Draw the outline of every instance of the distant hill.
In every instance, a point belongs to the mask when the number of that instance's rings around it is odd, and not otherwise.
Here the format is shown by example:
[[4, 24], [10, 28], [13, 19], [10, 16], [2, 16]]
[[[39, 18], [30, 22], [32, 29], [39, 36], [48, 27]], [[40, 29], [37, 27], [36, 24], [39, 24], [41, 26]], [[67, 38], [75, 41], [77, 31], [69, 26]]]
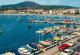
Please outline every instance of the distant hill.
[[28, 1], [20, 3], [17, 4], [7, 5], [0, 6], [3, 7], [31, 7], [40, 6], [40, 5], [34, 2]]
[[66, 6], [62, 5], [63, 6], [57, 5], [41, 5], [43, 6], [39, 6], [35, 7], [38, 9], [42, 9], [41, 8], [45, 10], [49, 10], [52, 9], [50, 10], [55, 9], [63, 8], [66, 9], [77, 8], [79, 7]]
[[41, 5], [34, 2], [28, 1], [24, 1], [26, 2], [18, 3], [18, 4], [6, 5], [0, 6], [3, 7], [34, 7], [38, 9], [43, 9], [47, 10], [54, 9], [63, 8], [67, 9], [72, 8], [76, 8], [78, 7], [66, 6], [61, 5], [63, 6], [55, 5]]

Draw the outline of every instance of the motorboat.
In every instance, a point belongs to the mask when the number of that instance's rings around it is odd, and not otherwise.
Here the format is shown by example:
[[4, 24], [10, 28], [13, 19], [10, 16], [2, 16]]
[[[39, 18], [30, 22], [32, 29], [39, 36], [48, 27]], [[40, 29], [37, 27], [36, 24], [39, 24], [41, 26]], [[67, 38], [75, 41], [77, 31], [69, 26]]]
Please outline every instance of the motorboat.
[[1, 29], [0, 31], [0, 35], [2, 33]]
[[31, 43], [32, 44], [27, 44], [28, 47], [33, 49], [36, 50], [38, 49], [36, 46]]
[[27, 26], [27, 28], [32, 28], [32, 26]]
[[3, 54], [0, 55], [16, 55], [16, 54], [11, 52], [7, 52]]
[[30, 48], [29, 47], [25, 45], [26, 46], [21, 46], [21, 47], [26, 49], [32, 53], [33, 53], [34, 49]]
[[26, 49], [22, 47], [20, 48], [18, 48], [18, 52], [22, 55], [30, 55], [32, 53]]
[[35, 32], [37, 33], [41, 33], [46, 32], [44, 30], [40, 29], [38, 29], [40, 30]]
[[52, 31], [52, 27], [47, 27], [43, 29], [46, 31], [50, 31], [48, 32]]

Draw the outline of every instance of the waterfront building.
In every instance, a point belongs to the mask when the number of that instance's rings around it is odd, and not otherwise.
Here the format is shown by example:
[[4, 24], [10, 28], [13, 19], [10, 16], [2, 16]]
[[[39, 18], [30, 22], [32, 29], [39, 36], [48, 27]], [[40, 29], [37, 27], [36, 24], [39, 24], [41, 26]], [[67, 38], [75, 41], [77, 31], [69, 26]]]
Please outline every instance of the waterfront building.
[[16, 14], [17, 12], [17, 10], [6, 10], [5, 9], [4, 14]]

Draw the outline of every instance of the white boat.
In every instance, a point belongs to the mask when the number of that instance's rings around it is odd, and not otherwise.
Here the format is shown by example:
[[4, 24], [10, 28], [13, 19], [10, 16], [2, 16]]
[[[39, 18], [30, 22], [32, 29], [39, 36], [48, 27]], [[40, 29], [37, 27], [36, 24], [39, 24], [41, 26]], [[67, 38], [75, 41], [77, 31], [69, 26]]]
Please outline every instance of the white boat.
[[31, 54], [31, 52], [24, 48], [18, 48], [18, 52], [21, 54], [26, 55], [28, 54], [29, 55]]
[[38, 20], [36, 20], [35, 23], [38, 23]]
[[15, 53], [7, 52], [3, 54], [0, 55], [17, 55]]
[[48, 27], [43, 29], [46, 31], [50, 31], [48, 32], [52, 31], [52, 27]]
[[37, 33], [41, 33], [46, 32], [44, 30], [40, 29], [38, 29], [40, 30], [35, 32]]

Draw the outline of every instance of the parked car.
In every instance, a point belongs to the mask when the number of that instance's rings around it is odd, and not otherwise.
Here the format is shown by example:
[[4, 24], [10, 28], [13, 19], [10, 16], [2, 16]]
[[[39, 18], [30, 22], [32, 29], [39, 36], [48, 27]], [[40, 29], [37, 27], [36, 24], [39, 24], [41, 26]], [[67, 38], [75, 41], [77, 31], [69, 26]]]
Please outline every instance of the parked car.
[[73, 54], [73, 50], [69, 49], [64, 50], [61, 54], [60, 52], [60, 55], [69, 55]]
[[77, 52], [77, 51], [73, 54], [76, 55], [80, 55], [80, 52]]
[[76, 43], [74, 41], [70, 41], [68, 45], [70, 46], [74, 46]]
[[68, 48], [70, 46], [67, 44], [63, 44], [57, 48], [60, 50], [64, 50]]

